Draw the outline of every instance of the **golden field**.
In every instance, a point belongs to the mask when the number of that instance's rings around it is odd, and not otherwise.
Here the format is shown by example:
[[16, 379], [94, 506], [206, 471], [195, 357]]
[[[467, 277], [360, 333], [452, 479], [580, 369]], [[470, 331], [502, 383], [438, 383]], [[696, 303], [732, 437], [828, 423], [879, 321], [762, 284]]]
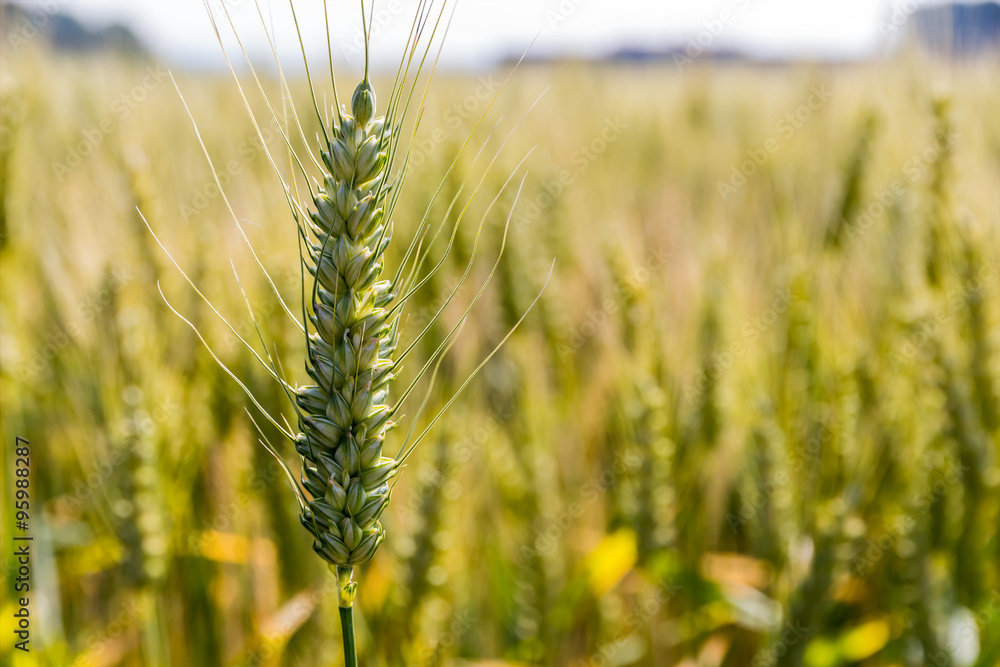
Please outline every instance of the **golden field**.
[[[433, 383], [419, 382], [388, 445], [423, 427], [526, 311], [527, 317], [410, 458], [383, 519], [389, 537], [359, 576], [357, 632], [362, 665], [667, 665], [681, 667], [995, 665], [1000, 661], [1000, 410], [1000, 74], [995, 62], [944, 63], [915, 54], [872, 64], [788, 67], [552, 64], [510, 67], [480, 76], [439, 74], [430, 88], [396, 217], [389, 262], [398, 261], [426, 210], [449, 226], [465, 211], [450, 255], [440, 239], [429, 252], [443, 267], [410, 302], [401, 335], [404, 347], [442, 311], [404, 370], [397, 396], [487, 283]], [[260, 445], [250, 417], [267, 426], [170, 302], [265, 407], [295, 419], [284, 395], [181, 274], [142, 220], [236, 331], [261, 350], [253, 322], [290, 379], [305, 383], [303, 340], [258, 270], [235, 218], [294, 314], [301, 303], [296, 231], [268, 155], [287, 177], [291, 162], [277, 127], [288, 129], [296, 149], [316, 151], [317, 122], [303, 80], [284, 99], [274, 78], [264, 81], [280, 124], [272, 123], [251, 79], [243, 78], [262, 131], [257, 133], [230, 77], [174, 73], [226, 195], [221, 195], [180, 96], [162, 66], [97, 56], [73, 59], [34, 48], [4, 56], [2, 68], [0, 374], [3, 444], [3, 627], [0, 660], [10, 665], [342, 665], [334, 579], [314, 554], [281, 470]], [[15, 650], [14, 443], [18, 435], [31, 441], [32, 652]], [[267, 427], [266, 435], [291, 461], [295, 454]]]

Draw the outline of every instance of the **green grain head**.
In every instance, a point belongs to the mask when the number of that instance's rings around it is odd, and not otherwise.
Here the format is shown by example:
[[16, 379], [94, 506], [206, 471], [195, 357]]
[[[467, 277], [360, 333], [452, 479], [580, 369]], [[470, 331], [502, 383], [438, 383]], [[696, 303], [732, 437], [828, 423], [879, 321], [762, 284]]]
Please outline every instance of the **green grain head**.
[[369, 561], [385, 535], [378, 518], [389, 502], [389, 481], [399, 469], [399, 462], [382, 454], [385, 435], [392, 426], [387, 394], [393, 377], [391, 356], [397, 345], [398, 316], [387, 309], [395, 294], [392, 280], [382, 280], [383, 255], [392, 235], [389, 222], [385, 218], [387, 165], [392, 131], [384, 117], [375, 117], [375, 93], [367, 79], [358, 86], [352, 100], [352, 114], [342, 114], [321, 157], [328, 172], [314, 198], [308, 264], [314, 279], [311, 320], [315, 331], [308, 336], [307, 370], [315, 384], [298, 388], [296, 399], [301, 412], [296, 449], [305, 461], [301, 483], [312, 497], [303, 509], [300, 520], [315, 538], [314, 550], [331, 565], [348, 567]]

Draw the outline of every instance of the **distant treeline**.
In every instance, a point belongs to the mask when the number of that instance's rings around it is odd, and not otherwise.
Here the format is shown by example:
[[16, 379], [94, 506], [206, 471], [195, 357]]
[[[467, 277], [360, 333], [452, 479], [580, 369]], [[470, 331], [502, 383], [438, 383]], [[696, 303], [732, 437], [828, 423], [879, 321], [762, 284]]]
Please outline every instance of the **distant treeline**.
[[19, 50], [29, 43], [40, 37], [57, 50], [79, 52], [114, 51], [136, 57], [148, 56], [146, 48], [130, 29], [120, 24], [115, 24], [99, 29], [90, 29], [72, 17], [60, 11], [60, 3], [53, 1], [26, 5], [5, 2], [0, 5], [0, 33], [4, 42], [12, 49]]

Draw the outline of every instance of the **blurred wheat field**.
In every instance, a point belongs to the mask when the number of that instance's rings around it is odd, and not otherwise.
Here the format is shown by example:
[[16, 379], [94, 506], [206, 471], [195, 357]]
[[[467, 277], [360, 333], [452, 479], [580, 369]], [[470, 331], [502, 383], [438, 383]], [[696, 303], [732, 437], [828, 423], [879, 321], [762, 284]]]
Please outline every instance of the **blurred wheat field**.
[[[415, 298], [402, 334], [404, 345], [425, 327], [476, 251], [471, 278], [404, 373], [404, 387], [489, 274], [509, 214], [512, 221], [499, 270], [432, 386], [421, 384], [403, 412], [415, 416], [425, 395], [438, 407], [531, 305], [555, 259], [553, 278], [526, 320], [412, 458], [384, 518], [389, 537], [360, 578], [358, 642], [366, 665], [674, 665], [679, 666], [1000, 665], [1000, 353], [1000, 72], [995, 61], [944, 64], [915, 57], [864, 65], [816, 67], [546, 65], [520, 68], [478, 130], [475, 124], [510, 69], [479, 77], [442, 74], [431, 89], [395, 227], [407, 241], [469, 132], [474, 145], [457, 159], [471, 186], [450, 175], [442, 188], [469, 210], [445, 269]], [[4, 450], [20, 435], [33, 443], [33, 651], [15, 651], [10, 592], [17, 565], [4, 541], [1, 660], [20, 665], [342, 665], [334, 579], [314, 556], [279, 468], [257, 442], [245, 396], [159, 295], [202, 330], [213, 350], [267, 406], [292, 414], [282, 394], [172, 265], [136, 211], [243, 337], [257, 339], [233, 271], [237, 272], [270, 348], [290, 376], [304, 383], [303, 346], [244, 246], [167, 71], [155, 63], [63, 58], [35, 50], [4, 58], [2, 72], [0, 357]], [[295, 231], [272, 169], [231, 78], [176, 74], [234, 213], [293, 310], [300, 290]], [[527, 152], [529, 175], [519, 201], [504, 189], [475, 249], [476, 224], [513, 169]], [[13, 517], [13, 453], [4, 456], [4, 531]], [[289, 168], [277, 127], [264, 127], [265, 145]], [[309, 109], [308, 89], [299, 81], [283, 111]], [[523, 116], [492, 171], [475, 150], [491, 155]]]

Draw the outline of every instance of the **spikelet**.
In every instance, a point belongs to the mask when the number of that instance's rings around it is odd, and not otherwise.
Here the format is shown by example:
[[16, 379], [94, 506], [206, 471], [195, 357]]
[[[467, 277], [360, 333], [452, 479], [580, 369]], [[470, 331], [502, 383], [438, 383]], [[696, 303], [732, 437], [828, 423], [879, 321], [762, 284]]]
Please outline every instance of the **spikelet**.
[[609, 415], [608, 442], [626, 471], [619, 482], [608, 488], [610, 529], [620, 522], [631, 526], [637, 534], [639, 563], [644, 563], [661, 546], [667, 542], [673, 530], [671, 512], [673, 485], [669, 478], [674, 446], [668, 435], [668, 400], [659, 373], [664, 365], [663, 356], [655, 338], [654, 307], [650, 291], [644, 281], [637, 279], [635, 267], [624, 247], [606, 249], [605, 258], [614, 282], [623, 358], [618, 362], [619, 376]]
[[[393, 282], [381, 280], [384, 252], [391, 238], [390, 225], [385, 219], [387, 159], [392, 133], [383, 117], [375, 118], [375, 93], [367, 79], [357, 87], [352, 100], [352, 115], [343, 114], [322, 156], [328, 173], [314, 198], [308, 267], [315, 280], [310, 318], [315, 330], [308, 338], [307, 371], [316, 384], [297, 389], [296, 401], [301, 411], [295, 449], [304, 459], [302, 484], [312, 497], [302, 510], [301, 521], [314, 537], [314, 551], [331, 565], [346, 569], [370, 560], [385, 534], [378, 519], [390, 499], [388, 483], [401, 465], [396, 460], [382, 455], [384, 436], [391, 427], [388, 388], [393, 377], [391, 356], [396, 347], [398, 320], [387, 307], [395, 295]], [[354, 587], [348, 587], [341, 593], [350, 597]]]
[[838, 208], [827, 228], [825, 243], [827, 247], [840, 248], [843, 242], [844, 232], [857, 216], [862, 204], [864, 185], [871, 156], [871, 148], [878, 126], [878, 116], [873, 112], [869, 112], [863, 120], [856, 145], [847, 169], [844, 188]]
[[722, 427], [719, 402], [719, 388], [720, 366], [715, 358], [722, 346], [723, 327], [718, 304], [722, 303], [722, 292], [717, 282], [712, 282], [709, 286], [704, 306], [700, 329], [700, 349], [701, 357], [700, 376], [705, 386], [698, 396], [690, 433], [687, 439], [702, 446], [705, 450], [712, 449], [717, 443]]
[[[954, 364], [940, 345], [934, 344], [935, 362], [940, 372], [939, 387], [945, 399], [945, 410], [948, 415], [944, 435], [955, 443], [955, 458], [961, 466], [959, 476], [963, 491], [962, 523], [956, 550], [955, 586], [958, 599], [966, 605], [973, 606], [981, 586], [982, 577], [975, 557], [983, 537], [978, 528], [983, 513], [987, 486], [983, 474], [990, 462], [989, 450], [986, 439], [975, 417], [975, 405], [971, 400]], [[945, 479], [946, 482], [955, 483], [956, 479]]]
[[964, 282], [967, 289], [966, 304], [966, 313], [969, 338], [971, 342], [971, 353], [969, 359], [969, 371], [972, 381], [972, 393], [978, 408], [981, 424], [987, 435], [993, 433], [1000, 427], [1000, 400], [994, 380], [994, 356], [993, 343], [990, 336], [989, 312], [986, 304], [990, 297], [990, 291], [979, 277], [986, 267], [976, 239], [970, 238], [968, 230], [962, 239], [965, 268]]
[[935, 123], [935, 158], [931, 165], [932, 170], [926, 228], [925, 273], [928, 284], [936, 288], [943, 287], [949, 277], [949, 268], [956, 265], [958, 258], [953, 231], [954, 219], [952, 210], [953, 202], [954, 151], [953, 138], [954, 130], [950, 116], [950, 99], [944, 97], [933, 100], [933, 108]]
[[628, 519], [637, 534], [640, 563], [646, 561], [662, 544], [672, 528], [668, 516], [669, 502], [666, 470], [669, 466], [673, 445], [667, 436], [667, 402], [665, 394], [654, 377], [640, 368], [634, 368], [628, 383], [619, 393], [617, 415], [611, 426], [612, 436], [618, 440], [617, 447], [628, 467], [633, 496]]
[[618, 247], [605, 251], [606, 262], [615, 288], [615, 296], [619, 306], [621, 334], [622, 342], [626, 351], [634, 357], [649, 353], [652, 342], [653, 329], [650, 325], [651, 310], [650, 305], [651, 299], [646, 284], [635, 278], [636, 266], [623, 247]]
[[784, 435], [775, 420], [774, 409], [769, 400], [761, 398], [758, 409], [759, 415], [757, 425], [752, 429], [749, 455], [752, 459], [751, 469], [754, 473], [751, 478], [755, 483], [755, 488], [744, 492], [750, 503], [752, 521], [741, 515], [726, 518], [732, 529], [744, 523], [755, 552], [773, 563], [779, 563], [782, 556], [779, 545], [783, 542], [781, 505], [774, 497], [780, 490], [782, 478], [779, 474], [780, 460], [776, 460], [784, 446]]
[[[924, 655], [934, 658], [937, 663], [943, 665], [952, 664], [939, 639], [940, 634], [935, 622], [934, 606], [935, 596], [935, 571], [933, 555], [937, 540], [934, 534], [938, 529], [936, 515], [943, 502], [943, 495], [934, 494], [929, 508], [913, 509], [912, 514], [918, 518], [908, 536], [914, 547], [900, 565], [900, 579], [913, 590], [912, 617], [913, 634], [922, 646]], [[935, 483], [937, 463], [929, 463], [927, 473], [922, 476], [923, 488], [917, 483], [915, 499], [924, 500]]]
[[411, 538], [413, 547], [405, 562], [403, 594], [404, 615], [407, 620], [402, 629], [405, 634], [411, 630], [418, 615], [420, 604], [431, 588], [428, 575], [438, 554], [436, 542], [442, 523], [442, 507], [444, 500], [444, 486], [449, 466], [449, 447], [453, 444], [448, 437], [439, 437], [436, 444], [433, 467], [437, 475], [424, 478], [416, 494], [421, 500], [415, 516], [416, 527]]
[[15, 94], [5, 85], [0, 88], [0, 250], [6, 247], [8, 239], [8, 222], [7, 217], [8, 201], [7, 197], [11, 189], [11, 177], [12, 171], [9, 167], [15, 143], [20, 117], [20, 105], [16, 103]]
[[791, 592], [784, 617], [790, 622], [797, 624], [799, 637], [791, 641], [777, 633], [767, 651], [768, 655], [781, 657], [775, 664], [789, 667], [802, 665], [805, 651], [815, 633], [813, 629], [834, 604], [831, 598], [830, 591], [839, 573], [840, 562], [837, 555], [845, 541], [843, 532], [845, 509], [832, 505], [818, 511], [814, 519], [818, 524], [811, 529], [810, 540], [813, 552], [807, 573]]

